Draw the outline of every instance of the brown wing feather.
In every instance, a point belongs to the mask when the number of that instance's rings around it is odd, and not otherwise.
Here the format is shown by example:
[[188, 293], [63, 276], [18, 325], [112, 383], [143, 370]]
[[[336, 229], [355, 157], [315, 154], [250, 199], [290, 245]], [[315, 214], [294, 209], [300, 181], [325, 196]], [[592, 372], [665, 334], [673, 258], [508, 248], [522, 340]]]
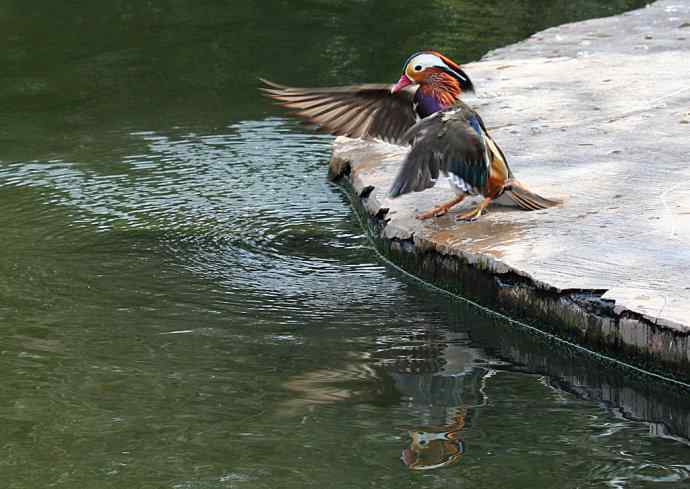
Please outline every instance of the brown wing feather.
[[269, 97], [275, 100], [282, 106], [292, 110], [292, 114], [333, 134], [351, 137], [377, 138], [394, 143], [404, 143], [403, 134], [419, 120], [413, 108], [413, 93], [406, 91], [390, 93], [390, 85], [378, 84], [370, 84], [336, 87], [314, 88], [298, 88], [285, 86], [261, 79], [265, 86], [259, 89]]
[[456, 107], [436, 114], [422, 120], [408, 131], [402, 138], [412, 140], [412, 148], [404, 160], [389, 192], [390, 196], [394, 197], [411, 192], [421, 191], [434, 186], [441, 172], [447, 174], [451, 173], [461, 178], [473, 188], [482, 189], [486, 184], [489, 174], [489, 165], [487, 164], [484, 137], [487, 137], [483, 131], [479, 132], [472, 126], [472, 119], [477, 114], [466, 106]]

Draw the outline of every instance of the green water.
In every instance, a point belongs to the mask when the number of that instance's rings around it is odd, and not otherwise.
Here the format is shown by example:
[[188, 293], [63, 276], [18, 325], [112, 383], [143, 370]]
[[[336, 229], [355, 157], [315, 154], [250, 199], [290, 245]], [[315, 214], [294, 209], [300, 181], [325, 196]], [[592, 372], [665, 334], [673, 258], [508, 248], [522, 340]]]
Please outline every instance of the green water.
[[[145, 2], [0, 2], [3, 47], [0, 51], [0, 316], [0, 487], [7, 488], [437, 488], [603, 488], [690, 487], [690, 411], [688, 393], [568, 351], [426, 288], [378, 261], [342, 194], [324, 178], [331, 138], [308, 133], [256, 95], [257, 76], [306, 85], [395, 81], [407, 54], [431, 45], [463, 63], [550, 25], [623, 11], [645, 2], [543, 1], [282, 1], [242, 2], [153, 0]], [[422, 472], [409, 470], [399, 459], [411, 439], [408, 432], [438, 433], [458, 431], [464, 452], [452, 466]]]

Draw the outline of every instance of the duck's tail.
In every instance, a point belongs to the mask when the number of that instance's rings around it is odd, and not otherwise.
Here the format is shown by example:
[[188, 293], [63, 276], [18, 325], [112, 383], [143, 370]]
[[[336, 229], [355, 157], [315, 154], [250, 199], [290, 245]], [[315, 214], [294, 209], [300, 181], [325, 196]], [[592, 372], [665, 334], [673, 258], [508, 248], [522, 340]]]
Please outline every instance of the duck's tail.
[[517, 180], [511, 179], [505, 182], [503, 195], [507, 197], [513, 204], [525, 210], [538, 210], [553, 207], [564, 203], [559, 199], [552, 199], [541, 196], [529, 190]]

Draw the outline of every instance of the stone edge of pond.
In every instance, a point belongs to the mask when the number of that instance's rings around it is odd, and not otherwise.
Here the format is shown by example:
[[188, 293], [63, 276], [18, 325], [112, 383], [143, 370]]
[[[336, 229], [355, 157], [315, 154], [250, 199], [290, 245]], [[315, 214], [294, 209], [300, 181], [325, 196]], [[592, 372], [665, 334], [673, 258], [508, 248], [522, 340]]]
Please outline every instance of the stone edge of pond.
[[372, 194], [373, 187], [359, 184], [352, 179], [350, 161], [338, 155], [331, 157], [329, 178], [343, 189], [348, 196], [353, 208], [373, 239], [378, 251], [402, 269], [422, 280], [515, 320], [629, 364], [685, 382], [690, 382], [690, 364], [686, 355], [689, 336], [685, 325], [658, 318], [652, 318], [631, 310], [615, 306], [613, 301], [602, 298], [606, 290], [586, 289], [559, 290], [533, 280], [519, 270], [511, 269], [489, 256], [476, 255], [458, 248], [451, 250], [438, 248], [433, 241], [417, 238], [412, 234], [406, 237], [391, 236], [384, 232], [388, 222], [386, 218], [388, 211]]
[[[358, 141], [338, 138], [334, 144], [329, 171], [330, 178], [340, 184], [349, 196], [354, 209], [367, 225], [379, 251], [405, 270], [421, 279], [517, 320], [630, 364], [686, 382], [690, 381], [690, 325], [633, 310], [606, 298], [606, 288], [566, 288], [533, 279], [528, 271], [518, 269], [495, 257], [464, 246], [461, 242], [438, 239], [438, 234], [416, 224], [409, 218], [411, 205], [423, 203], [425, 209], [435, 197], [417, 198], [404, 204], [407, 217], [400, 219], [400, 204], [395, 204], [396, 218], [390, 219], [390, 203], [382, 200], [395, 165], [385, 162], [391, 158], [382, 150], [365, 147]], [[548, 38], [561, 43], [554, 55], [578, 57], [575, 53], [578, 25], [588, 26], [581, 30], [586, 33], [590, 22], [604, 24], [608, 22], [625, 27], [626, 21], [630, 25], [629, 30], [654, 29], [655, 22], [645, 22], [644, 15], [663, 15], [672, 7], [668, 1], [660, 1], [649, 7], [609, 18], [564, 25], [536, 34], [526, 41], [493, 51], [475, 66], [481, 69], [482, 63], [509, 60], [515, 52], [524, 57], [531, 47], [543, 52], [551, 48], [543, 34], [548, 33]], [[625, 38], [605, 41], [606, 46], [626, 45]], [[566, 41], [558, 34], [561, 27], [567, 31]]]

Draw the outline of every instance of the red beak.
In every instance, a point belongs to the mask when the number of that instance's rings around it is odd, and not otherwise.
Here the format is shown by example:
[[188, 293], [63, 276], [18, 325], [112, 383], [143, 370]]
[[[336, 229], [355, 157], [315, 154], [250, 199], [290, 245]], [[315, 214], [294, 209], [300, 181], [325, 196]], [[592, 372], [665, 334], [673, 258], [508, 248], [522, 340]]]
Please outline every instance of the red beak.
[[408, 447], [407, 447], [402, 450], [401, 459], [401, 460], [406, 466], [411, 467], [416, 461], [416, 457], [414, 452]]
[[403, 74], [400, 78], [398, 82], [391, 88], [391, 93], [396, 93], [398, 92], [407, 86], [414, 84], [406, 74]]

